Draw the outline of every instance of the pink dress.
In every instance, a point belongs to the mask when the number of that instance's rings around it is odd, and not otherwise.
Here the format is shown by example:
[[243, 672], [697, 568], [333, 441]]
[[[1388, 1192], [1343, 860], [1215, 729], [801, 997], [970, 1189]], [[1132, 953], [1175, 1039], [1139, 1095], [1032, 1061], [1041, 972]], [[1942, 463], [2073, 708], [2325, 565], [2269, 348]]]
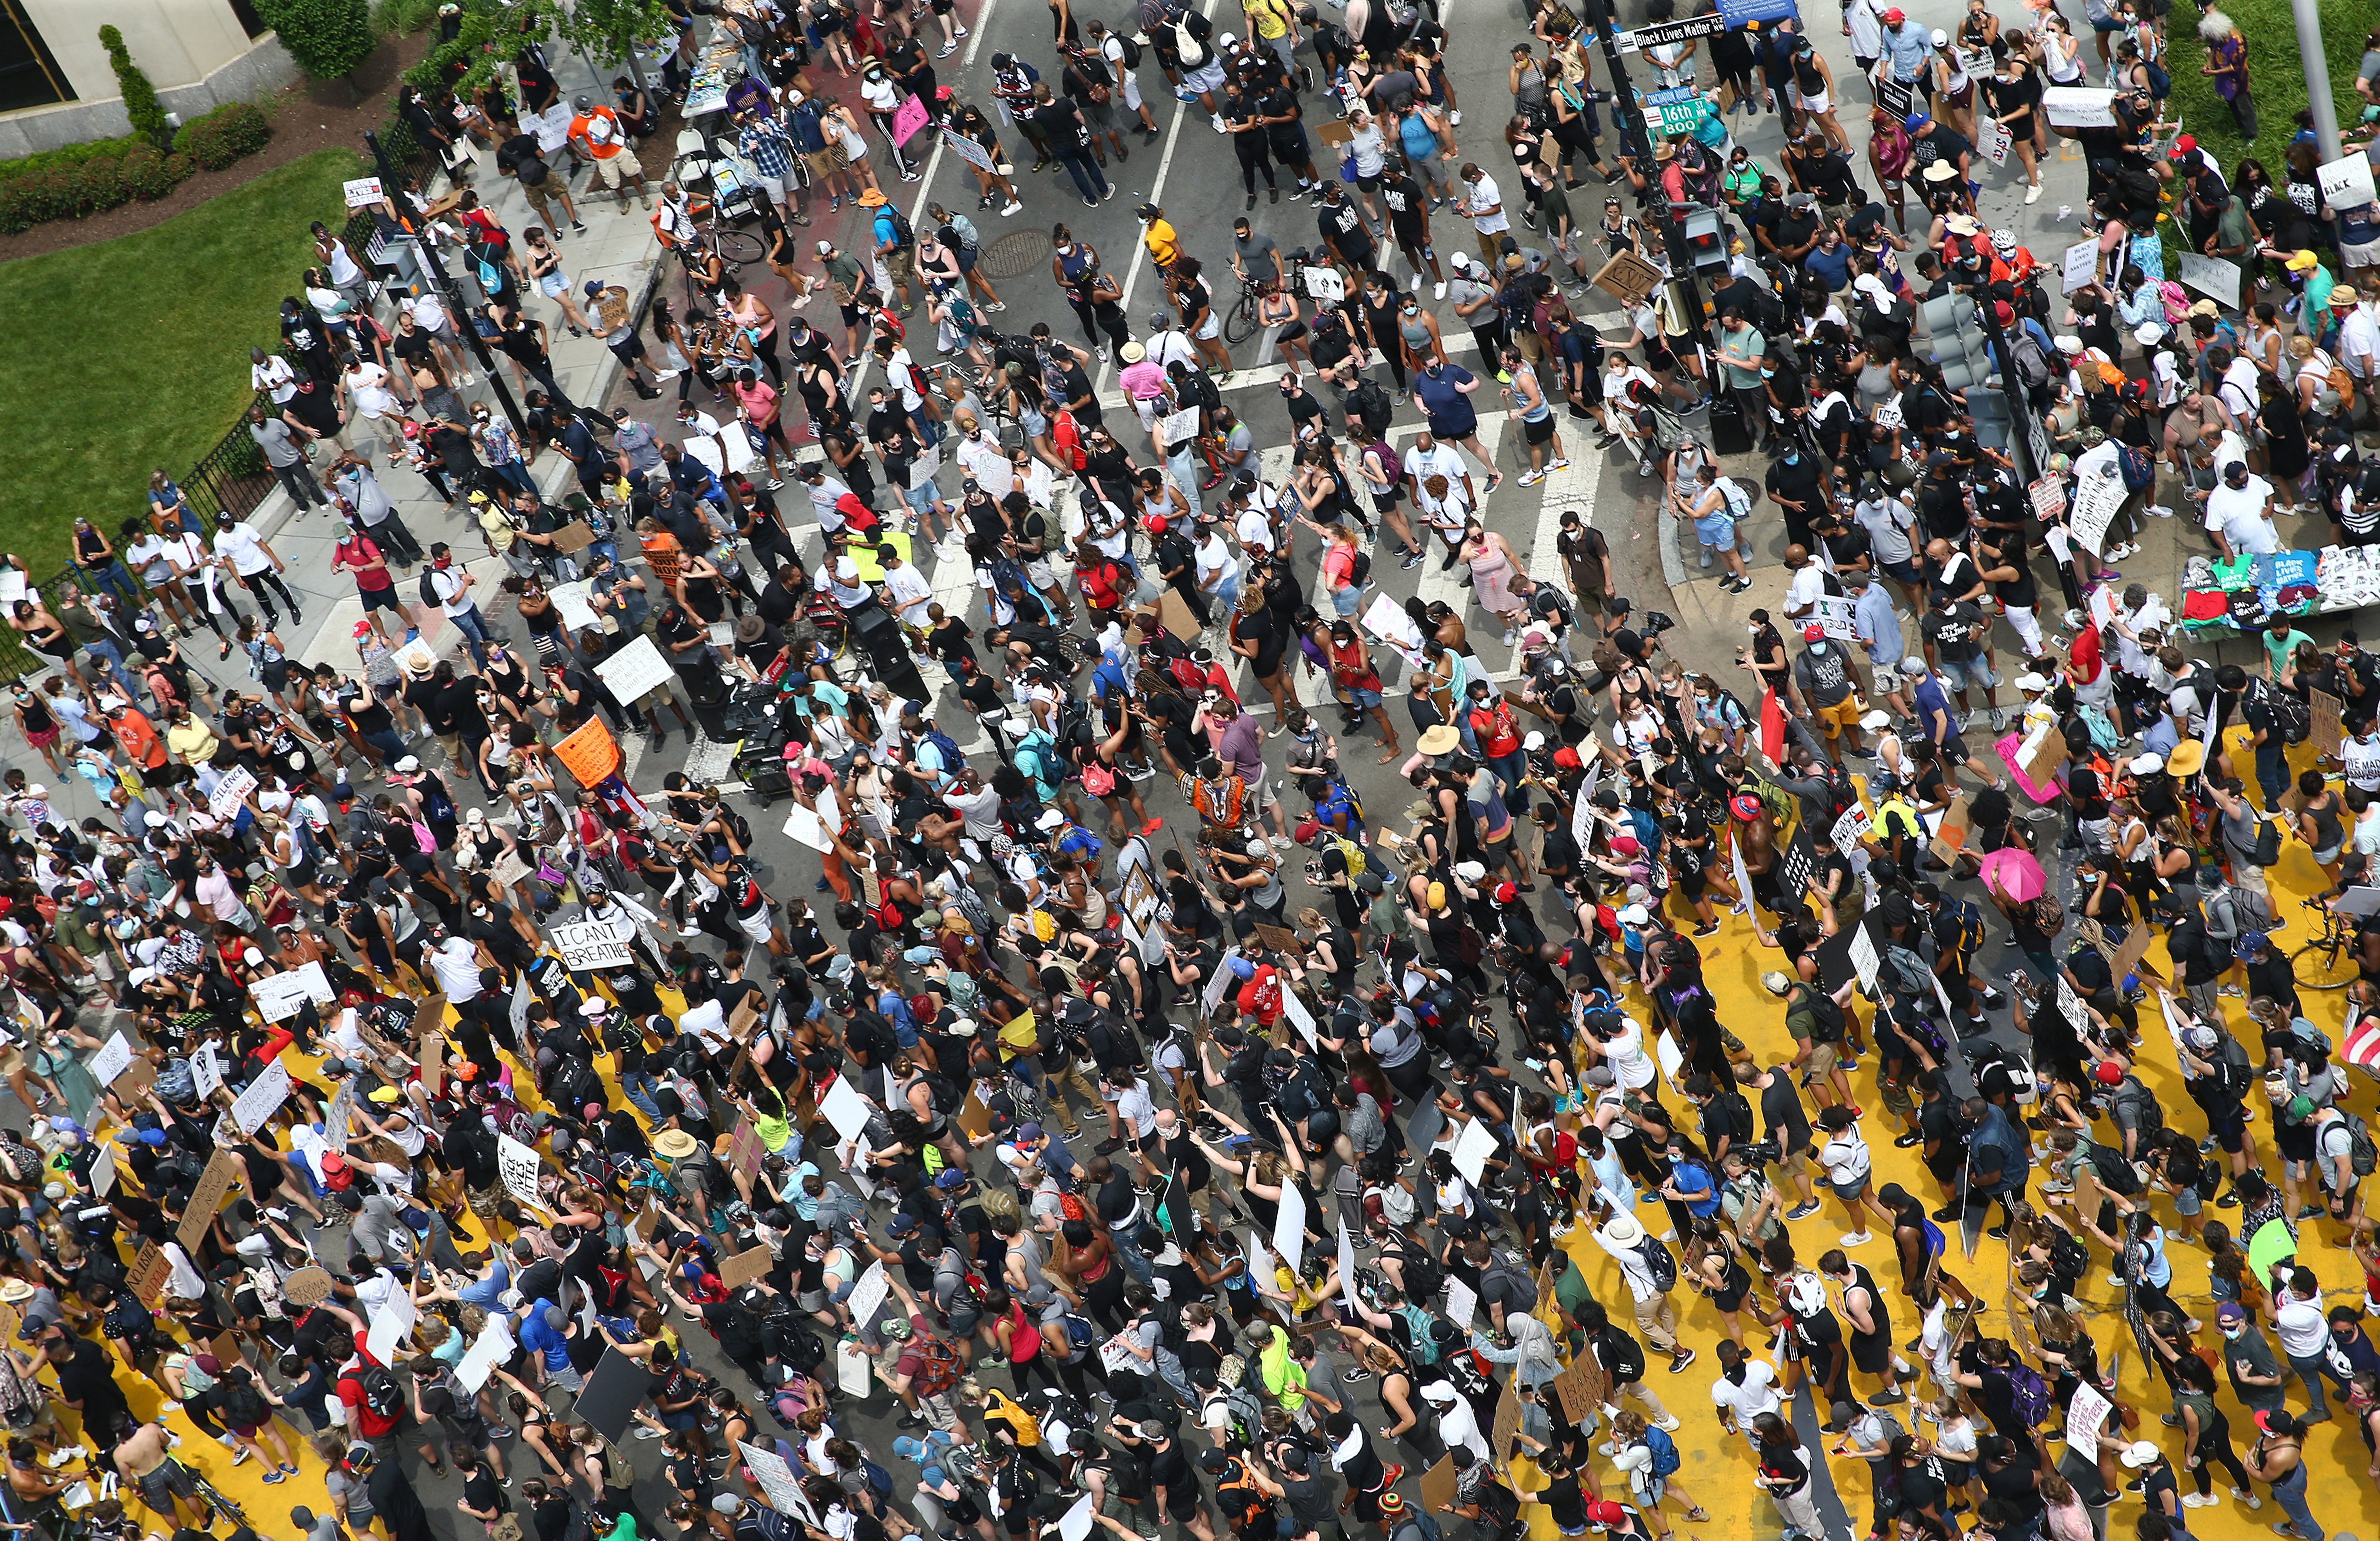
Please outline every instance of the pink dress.
[[1474, 593], [1481, 607], [1497, 615], [1507, 614], [1522, 607], [1508, 588], [1514, 568], [1500, 546], [1489, 545], [1486, 555], [1465, 557], [1474, 581]]

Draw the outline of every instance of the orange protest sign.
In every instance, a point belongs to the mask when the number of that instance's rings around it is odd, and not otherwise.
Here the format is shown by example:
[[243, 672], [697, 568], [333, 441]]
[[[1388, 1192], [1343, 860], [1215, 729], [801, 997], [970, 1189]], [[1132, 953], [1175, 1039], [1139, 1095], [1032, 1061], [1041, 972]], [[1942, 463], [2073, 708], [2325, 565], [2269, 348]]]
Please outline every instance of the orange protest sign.
[[592, 788], [619, 769], [620, 758], [616, 744], [601, 721], [591, 719], [552, 747], [552, 756], [583, 787]]

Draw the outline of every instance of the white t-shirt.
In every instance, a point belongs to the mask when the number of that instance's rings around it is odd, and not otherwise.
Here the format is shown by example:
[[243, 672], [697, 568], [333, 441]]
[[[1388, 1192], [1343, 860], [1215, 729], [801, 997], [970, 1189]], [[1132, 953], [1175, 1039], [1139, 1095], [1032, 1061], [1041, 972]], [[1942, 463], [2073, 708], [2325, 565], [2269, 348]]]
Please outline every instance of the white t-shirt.
[[400, 405], [385, 386], [390, 377], [388, 371], [380, 366], [367, 361], [344, 374], [344, 380], [358, 412], [368, 419], [374, 419], [400, 411]]
[[2280, 550], [2277, 530], [2266, 513], [2274, 488], [2266, 479], [2252, 474], [2243, 487], [2234, 489], [2225, 482], [2209, 492], [2204, 527], [2210, 531], [2219, 531], [2235, 552], [2271, 553]]
[[927, 608], [933, 597], [932, 587], [915, 565], [905, 563], [896, 568], [886, 568], [883, 581], [894, 607], [909, 624], [921, 626], [928, 622]]
[[263, 543], [251, 528], [242, 522], [222, 526], [213, 539], [213, 549], [216, 554], [230, 561], [236, 572], [243, 576], [252, 576], [272, 567], [271, 558], [262, 549]]
[[1477, 182], [1469, 184], [1469, 193], [1463, 207], [1466, 212], [1494, 209], [1494, 212], [1472, 212], [1475, 231], [1483, 235], [1501, 234], [1511, 228], [1509, 216], [1501, 207], [1500, 190], [1492, 176], [1483, 173]]
[[2300, 1300], [2288, 1292], [2277, 1297], [2276, 1324], [2282, 1349], [2292, 1360], [2321, 1356], [2330, 1342], [2324, 1304], [2320, 1299]]
[[466, 576], [458, 568], [440, 569], [432, 568], [430, 573], [433, 590], [440, 597], [442, 611], [450, 617], [469, 613], [476, 607], [462, 578]]
[[251, 388], [269, 391], [276, 404], [286, 404], [296, 394], [295, 372], [285, 358], [277, 355], [269, 355], [263, 363], [251, 365]]
[[1713, 1382], [1710, 1395], [1715, 1405], [1732, 1416], [1739, 1428], [1749, 1428], [1754, 1419], [1764, 1414], [1777, 1412], [1783, 1403], [1776, 1389], [1777, 1373], [1767, 1361], [1747, 1357], [1742, 1366], [1743, 1376], [1741, 1387], [1723, 1375]]

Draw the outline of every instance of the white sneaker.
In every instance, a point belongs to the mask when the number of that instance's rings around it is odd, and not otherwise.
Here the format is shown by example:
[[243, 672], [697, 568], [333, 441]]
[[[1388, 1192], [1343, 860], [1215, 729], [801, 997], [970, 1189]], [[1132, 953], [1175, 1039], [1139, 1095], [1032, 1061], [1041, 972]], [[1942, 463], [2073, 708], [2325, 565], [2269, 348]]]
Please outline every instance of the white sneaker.
[[2202, 1508], [2216, 1504], [2219, 1500], [2211, 1493], [2202, 1495], [2193, 1493], [2184, 1495], [2181, 1501], [2185, 1508]]
[[1462, 113], [1458, 109], [1449, 114], [1449, 122], [1451, 127], [1459, 127], [1462, 122]]
[[1229, 132], [1224, 121], [1219, 114], [1214, 114], [1209, 115], [1213, 130], [1219, 134], [1225, 134]]
[[1672, 1414], [1664, 1417], [1657, 1422], [1656, 1426], [1659, 1427], [1666, 1432], [1674, 1432], [1680, 1426], [1680, 1420]]
[[1847, 1248], [1854, 1248], [1867, 1244], [1873, 1239], [1871, 1233], [1864, 1231], [1839, 1235], [1839, 1244]]
[[1011, 200], [1006, 206], [998, 212], [1002, 217], [1010, 217], [1020, 212], [1023, 207], [1021, 201]]
[[1441, 300], [1445, 298], [1449, 286], [1447, 283], [1440, 282], [1435, 285], [1434, 291], [1435, 298]]
[[2153, 504], [2147, 509], [2151, 516], [2159, 518], [2171, 518], [2175, 516], [2175, 510], [2170, 506]]

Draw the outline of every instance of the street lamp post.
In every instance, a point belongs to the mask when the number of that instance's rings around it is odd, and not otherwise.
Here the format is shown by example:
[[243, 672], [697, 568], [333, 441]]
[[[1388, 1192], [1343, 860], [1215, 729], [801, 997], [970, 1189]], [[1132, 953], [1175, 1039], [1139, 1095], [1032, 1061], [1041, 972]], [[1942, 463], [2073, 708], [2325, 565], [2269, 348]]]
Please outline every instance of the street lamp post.
[[[417, 259], [434, 285], [459, 335], [470, 348], [515, 431], [526, 443], [528, 430], [522, 413], [484, 340], [469, 320], [460, 296], [426, 231], [416, 231]], [[364, 135], [385, 196], [394, 207], [403, 184], [375, 132], [367, 131]]]
[[1684, 285], [1683, 311], [1688, 331], [1699, 347], [1709, 347], [1702, 297], [1692, 253], [1683, 230], [1660, 188], [1647, 123], [1634, 95], [1616, 37], [1616, 21], [1608, 0], [1584, 0], [1585, 23], [1597, 33], [1612, 83], [1613, 115], [1622, 154], [1633, 158], [1646, 181], [1636, 192], [1641, 216], [1657, 222], [1670, 261], [1672, 281]]

